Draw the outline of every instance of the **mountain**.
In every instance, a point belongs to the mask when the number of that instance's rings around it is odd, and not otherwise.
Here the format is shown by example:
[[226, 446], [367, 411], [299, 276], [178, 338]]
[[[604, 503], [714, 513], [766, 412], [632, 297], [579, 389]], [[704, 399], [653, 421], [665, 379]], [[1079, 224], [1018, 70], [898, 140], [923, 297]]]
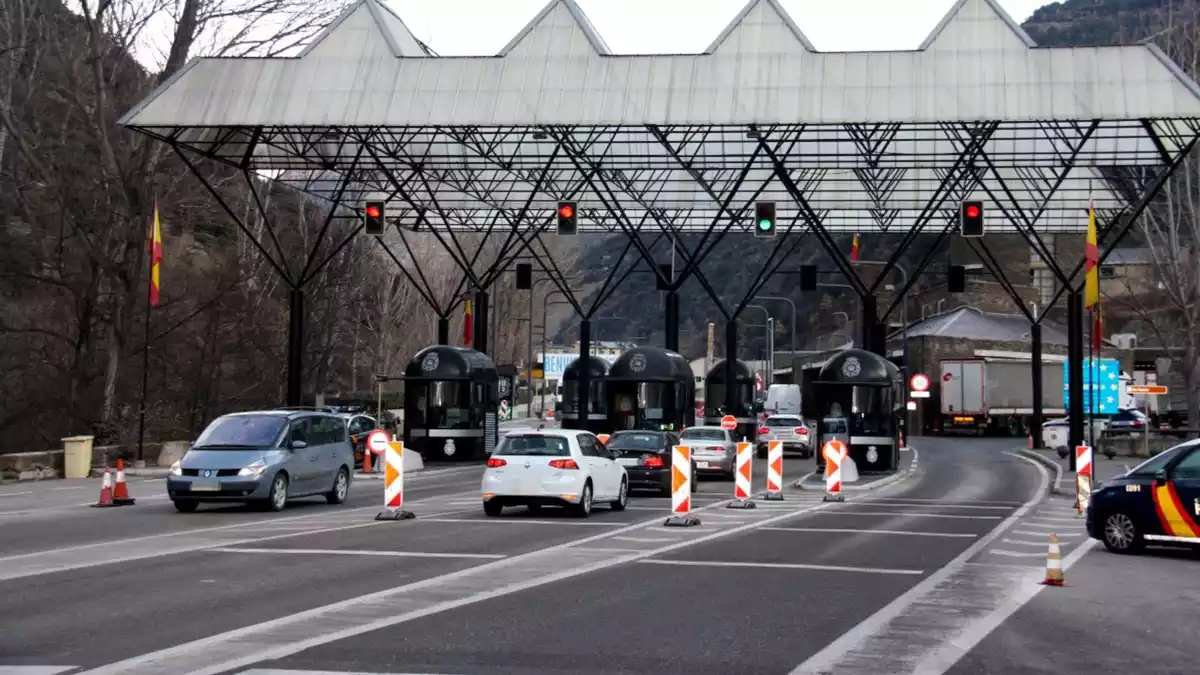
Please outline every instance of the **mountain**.
[[[1022, 26], [1040, 46], [1086, 46], [1136, 42], [1161, 32], [1169, 12], [1194, 12], [1198, 3], [1187, 0], [1070, 0], [1040, 7]], [[625, 257], [624, 270], [636, 261], [641, 272], [630, 276], [595, 315], [593, 338], [662, 344], [664, 331], [663, 300], [645, 263], [632, 248]], [[784, 297], [795, 303], [797, 313], [795, 343], [801, 348], [832, 344], [828, 338], [835, 332], [855, 334], [840, 314], [845, 311], [851, 324], [857, 317], [860, 302], [851, 290], [824, 287], [819, 293], [800, 293], [794, 276], [776, 275], [758, 295]], [[941, 306], [949, 309], [968, 302], [997, 311], [1013, 311], [1012, 302], [996, 283], [969, 297], [944, 293], [946, 265], [979, 263], [978, 258], [960, 243], [942, 246], [912, 291], [910, 310], [914, 314]], [[728, 306], [740, 300], [769, 255], [771, 244], [745, 235], [728, 235], [700, 267], [703, 273]], [[690, 359], [704, 355], [708, 322], [715, 322], [718, 355], [725, 319], [701, 284], [693, 278], [684, 283], [680, 291], [680, 351]], [[594, 283], [603, 282], [627, 245], [624, 235], [593, 239], [585, 244], [580, 259], [584, 277]], [[1014, 284], [1027, 284], [1029, 248], [1017, 235], [988, 235], [984, 241], [998, 258]], [[814, 237], [810, 235], [782, 269], [796, 270], [801, 264], [817, 261], [822, 271], [821, 283], [845, 284]], [[740, 351], [742, 358], [758, 358], [765, 348], [762, 311], [748, 307], [741, 316]], [[865, 233], [860, 237], [860, 259], [872, 261], [888, 260], [897, 247], [901, 235]], [[785, 302], [761, 300], [753, 303], [767, 306], [776, 319], [776, 348], [781, 351], [791, 345], [790, 309]], [[901, 266], [912, 270], [934, 237], [924, 236], [900, 259]], [[569, 344], [577, 338], [577, 319], [564, 323], [555, 340]], [[654, 247], [655, 259], [664, 263], [671, 260], [669, 243]], [[840, 251], [850, 250], [850, 235], [834, 236]], [[683, 236], [679, 242], [694, 249], [696, 236]], [[860, 275], [871, 274], [870, 268], [859, 268]], [[675, 257], [679, 269], [684, 265], [680, 257]]]

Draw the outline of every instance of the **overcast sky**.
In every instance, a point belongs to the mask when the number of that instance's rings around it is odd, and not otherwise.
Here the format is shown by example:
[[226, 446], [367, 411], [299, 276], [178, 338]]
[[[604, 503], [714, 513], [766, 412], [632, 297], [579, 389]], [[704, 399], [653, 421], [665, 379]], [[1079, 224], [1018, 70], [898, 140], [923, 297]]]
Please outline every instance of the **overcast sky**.
[[[781, 4], [819, 51], [848, 51], [916, 49], [956, 0], [781, 0]], [[614, 53], [695, 53], [703, 51], [744, 6], [746, 0], [576, 0]], [[547, 0], [385, 0], [416, 36], [442, 55], [494, 55], [547, 4]], [[1044, 0], [1000, 0], [1000, 4], [1020, 23], [1038, 7], [1051, 3]]]

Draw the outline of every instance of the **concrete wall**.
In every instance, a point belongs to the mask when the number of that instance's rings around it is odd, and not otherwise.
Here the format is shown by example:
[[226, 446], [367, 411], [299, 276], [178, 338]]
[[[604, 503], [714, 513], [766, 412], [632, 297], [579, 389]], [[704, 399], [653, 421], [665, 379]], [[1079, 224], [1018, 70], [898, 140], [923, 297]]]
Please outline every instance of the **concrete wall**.
[[[0, 480], [20, 480], [58, 478], [64, 476], [64, 452], [61, 448], [51, 450], [0, 455]], [[190, 444], [187, 440], [163, 443], [144, 443], [144, 456], [147, 466], [168, 466], [179, 458], [180, 454], [177, 449], [181, 444], [184, 450]], [[116, 460], [120, 458], [131, 464], [136, 456], [137, 446], [125, 446], [115, 445], [93, 447], [92, 466], [101, 469], [105, 466], [115, 467]], [[168, 448], [168, 457], [162, 457], [164, 446]], [[160, 457], [166, 464], [159, 464]]]

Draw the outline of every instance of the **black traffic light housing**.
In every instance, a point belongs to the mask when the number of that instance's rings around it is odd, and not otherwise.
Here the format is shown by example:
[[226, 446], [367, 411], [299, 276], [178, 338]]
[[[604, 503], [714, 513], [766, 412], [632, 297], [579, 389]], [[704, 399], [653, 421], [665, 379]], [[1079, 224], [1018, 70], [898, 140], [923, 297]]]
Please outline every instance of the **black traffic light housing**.
[[960, 234], [964, 237], [981, 237], [985, 234], [984, 211], [984, 205], [982, 201], [972, 200], [962, 202], [960, 208]]
[[516, 288], [519, 290], [532, 290], [532, 265], [529, 263], [518, 263], [516, 266]]
[[381, 235], [385, 233], [386, 215], [386, 202], [382, 200], [366, 200], [364, 206], [364, 230], [367, 235]]
[[556, 216], [557, 220], [557, 227], [556, 232], [560, 235], [577, 235], [577, 220], [578, 212], [576, 202], [572, 201], [564, 201], [558, 203]]
[[775, 202], [756, 202], [756, 208], [754, 226], [754, 233], [756, 237], [763, 238], [771, 238], [775, 237], [776, 231], [776, 206]]
[[817, 269], [816, 265], [800, 265], [800, 291], [815, 291], [818, 287]]
[[961, 293], [966, 291], [966, 270], [965, 266], [957, 265], [950, 265], [948, 273], [948, 291], [952, 293]]

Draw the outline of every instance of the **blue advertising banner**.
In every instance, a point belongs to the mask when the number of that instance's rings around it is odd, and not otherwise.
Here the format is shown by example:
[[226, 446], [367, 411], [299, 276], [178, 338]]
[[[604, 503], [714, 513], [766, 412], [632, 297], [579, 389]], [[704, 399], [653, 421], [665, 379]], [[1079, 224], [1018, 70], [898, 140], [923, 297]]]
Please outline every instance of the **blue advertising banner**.
[[[560, 380], [562, 373], [570, 363], [579, 357], [578, 353], [542, 353], [544, 377], [549, 380]], [[619, 358], [620, 354], [593, 354], [607, 362], [610, 366]]]
[[[1083, 409], [1085, 414], [1090, 414], [1095, 408], [1095, 414], [1110, 415], [1119, 412], [1121, 394], [1120, 383], [1120, 362], [1116, 359], [1085, 359], [1083, 363], [1083, 386], [1084, 394]], [[1063, 362], [1064, 404], [1069, 410], [1070, 402], [1070, 375], [1069, 362]]]

